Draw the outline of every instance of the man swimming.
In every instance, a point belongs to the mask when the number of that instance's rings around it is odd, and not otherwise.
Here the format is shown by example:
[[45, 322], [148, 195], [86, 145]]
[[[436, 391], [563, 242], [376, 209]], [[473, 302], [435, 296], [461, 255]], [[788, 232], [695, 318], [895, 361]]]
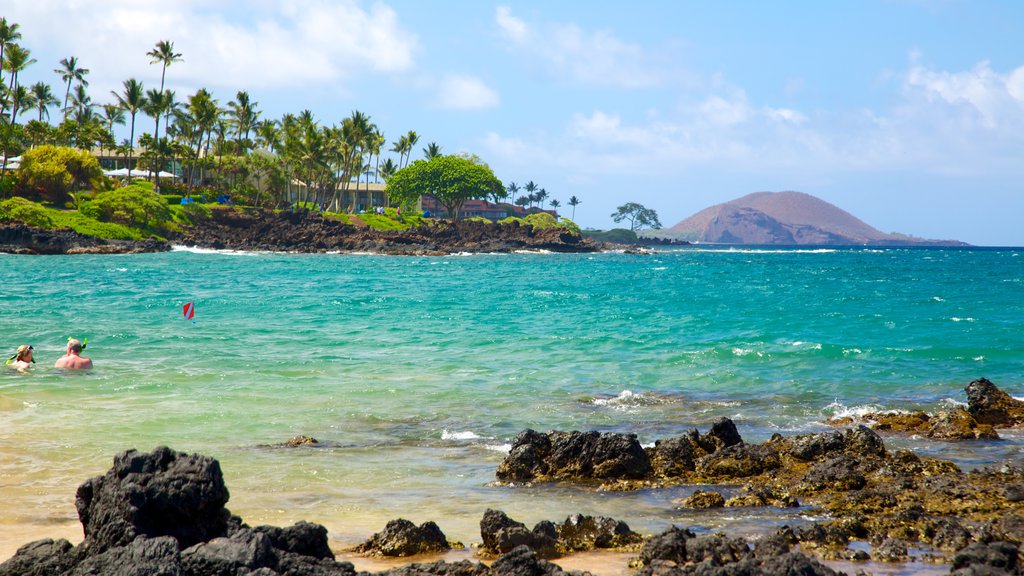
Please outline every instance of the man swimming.
[[67, 351], [65, 355], [57, 360], [55, 364], [55, 368], [70, 369], [88, 369], [94, 367], [91, 359], [80, 356], [83, 347], [82, 342], [73, 338], [68, 340], [67, 347]]

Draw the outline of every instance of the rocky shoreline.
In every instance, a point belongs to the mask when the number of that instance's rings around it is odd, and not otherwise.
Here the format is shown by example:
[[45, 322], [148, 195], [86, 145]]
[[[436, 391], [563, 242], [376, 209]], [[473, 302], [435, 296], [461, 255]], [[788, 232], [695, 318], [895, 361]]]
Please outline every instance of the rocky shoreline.
[[0, 252], [23, 254], [106, 254], [168, 251], [172, 244], [201, 248], [248, 251], [319, 253], [331, 252], [400, 255], [444, 255], [458, 253], [506, 253], [518, 251], [542, 251], [566, 253], [587, 253], [626, 247], [597, 242], [563, 229], [538, 230], [518, 223], [500, 224], [477, 221], [452, 222], [433, 219], [427, 224], [403, 231], [382, 231], [353, 225], [306, 210], [276, 213], [265, 210], [241, 210], [230, 208], [211, 210], [211, 218], [186, 227], [166, 241], [152, 239], [140, 242], [105, 240], [77, 233], [71, 230], [47, 230], [16, 223], [0, 223]]
[[[800, 507], [827, 519], [778, 529], [750, 540], [722, 533], [700, 534], [675, 526], [653, 536], [638, 535], [619, 519], [573, 515], [561, 522], [542, 521], [531, 529], [495, 509], [483, 511], [478, 555], [491, 565], [476, 561], [414, 563], [380, 573], [392, 575], [543, 575], [564, 573], [552, 560], [581, 551], [607, 548], [635, 554], [632, 566], [639, 575], [838, 574], [823, 561], [926, 562], [949, 567], [952, 574], [1022, 574], [1021, 546], [1024, 541], [1024, 469], [1014, 465], [965, 473], [950, 461], [920, 457], [907, 450], [890, 450], [878, 433], [864, 425], [822, 433], [774, 437], [760, 444], [745, 443], [732, 420], [721, 418], [703, 434], [695, 429], [644, 449], [631, 434], [588, 432], [521, 432], [494, 475], [500, 483], [568, 482], [603, 490], [638, 490], [683, 485], [703, 486], [678, 505], [691, 508]], [[133, 450], [117, 455], [110, 471], [79, 486], [75, 503], [86, 537], [77, 547], [64, 540], [42, 540], [27, 544], [0, 566], [0, 576], [167, 574], [185, 576], [355, 575], [352, 563], [336, 561], [323, 526], [301, 522], [290, 527], [250, 526], [224, 508], [229, 496], [217, 460], [160, 447], [147, 455]], [[367, 556], [410, 557], [465, 546], [448, 541], [437, 524], [396, 519], [353, 551]], [[968, 413], [994, 427], [1019, 425], [1024, 414], [1024, 402], [1013, 399], [984, 378], [968, 384]]]

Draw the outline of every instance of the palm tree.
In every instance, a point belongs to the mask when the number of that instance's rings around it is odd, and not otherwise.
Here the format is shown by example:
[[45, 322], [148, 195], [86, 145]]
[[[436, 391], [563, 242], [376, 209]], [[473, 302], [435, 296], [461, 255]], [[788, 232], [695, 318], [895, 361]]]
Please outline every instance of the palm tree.
[[128, 142], [129, 151], [128, 158], [128, 178], [131, 179], [131, 162], [134, 150], [134, 133], [136, 113], [145, 105], [144, 87], [143, 83], [133, 78], [123, 81], [123, 92], [120, 94], [112, 91], [111, 94], [115, 97], [122, 109], [130, 114], [130, 136]]
[[572, 207], [573, 211], [572, 212], [572, 219], [575, 220], [575, 209], [577, 205], [581, 204], [581, 201], [577, 197], [573, 195], [568, 201], [568, 205]]
[[[11, 82], [6, 94], [12, 103], [11, 119], [7, 127], [7, 141], [9, 141], [19, 112], [19, 92], [17, 84], [17, 76], [27, 67], [37, 61], [30, 56], [30, 51], [16, 44], [11, 44], [7, 50], [3, 64], [11, 72]], [[7, 163], [7, 153], [4, 149], [4, 158], [1, 171], [6, 171]], [[20, 98], [23, 103], [25, 98]]]
[[241, 155], [245, 153], [245, 149], [252, 145], [248, 142], [249, 134], [257, 124], [260, 112], [255, 109], [258, 103], [251, 101], [249, 95], [246, 91], [238, 91], [234, 101], [229, 102], [228, 106], [231, 112], [233, 126], [235, 127], [236, 141], [236, 153]]
[[102, 106], [103, 114], [103, 119], [106, 124], [106, 128], [109, 133], [113, 133], [113, 126], [116, 124], [121, 125], [125, 125], [125, 116], [124, 111], [120, 106], [113, 104], [105, 104]]
[[281, 144], [281, 132], [277, 122], [272, 120], [259, 121], [256, 127], [256, 135], [259, 143], [266, 149], [272, 151], [280, 150]]
[[[5, 52], [8, 46], [12, 46], [15, 41], [19, 40], [22, 36], [18, 29], [20, 27], [18, 23], [8, 24], [6, 17], [0, 18], [0, 65], [5, 62]], [[0, 105], [2, 110], [6, 111], [6, 100]]]
[[553, 210], [557, 212], [557, 208], [561, 205], [559, 201], [556, 199], [552, 199], [550, 203], [552, 207]]
[[67, 85], [65, 98], [62, 108], [65, 112], [65, 118], [68, 111], [67, 104], [70, 94], [72, 81], [77, 81], [81, 84], [87, 87], [89, 82], [84, 77], [91, 72], [87, 69], [78, 67], [78, 61], [76, 57], [72, 56], [59, 61], [64, 68], [54, 69], [54, 72], [60, 75], [62, 79]]
[[420, 137], [415, 131], [410, 130], [406, 135], [405, 162], [406, 167], [411, 159], [411, 152], [414, 147], [419, 143]]
[[[162, 40], [157, 43], [152, 50], [146, 53], [146, 55], [152, 57], [151, 64], [160, 63], [162, 64], [160, 91], [164, 92], [166, 68], [173, 63], [182, 61], [182, 54], [174, 52], [173, 42], [166, 40]], [[154, 137], [158, 136], [154, 133]]]
[[31, 88], [35, 101], [35, 105], [38, 109], [39, 113], [38, 121], [42, 121], [44, 113], [49, 118], [48, 108], [53, 105], [58, 104], [60, 101], [52, 94], [51, 87], [43, 82], [36, 82]]
[[434, 142], [430, 142], [423, 150], [424, 155], [425, 159], [429, 160], [442, 155], [441, 146]]
[[534, 193], [539, 188], [531, 179], [525, 186], [524, 188], [527, 193], [527, 197], [531, 206], [536, 199]]
[[142, 111], [154, 119], [155, 123], [153, 142], [152, 141], [156, 168], [153, 172], [153, 179], [155, 190], [159, 190], [159, 184], [158, 173], [161, 168], [161, 164], [160, 151], [161, 147], [160, 140], [155, 136], [159, 130], [160, 117], [166, 112], [166, 108], [168, 104], [166, 92], [153, 89], [146, 90], [145, 101], [142, 107]]
[[71, 98], [71, 103], [75, 113], [76, 121], [83, 123], [87, 122], [92, 116], [92, 110], [94, 106], [91, 99], [86, 90], [84, 85], [78, 84], [75, 89], [74, 93]]
[[536, 194], [536, 199], [540, 204], [541, 209], [543, 210], [544, 201], [548, 198], [549, 195], [543, 187]]
[[507, 191], [513, 202], [517, 199], [518, 191], [519, 193], [520, 188], [516, 182], [510, 182], [507, 186]]
[[18, 85], [8, 96], [12, 105], [12, 122], [17, 123], [17, 116], [29, 108], [35, 107], [35, 99], [34, 95], [28, 87]]
[[402, 135], [393, 145], [390, 151], [399, 154], [399, 158], [398, 163], [396, 168], [402, 168], [402, 160], [403, 160], [405, 151], [407, 147], [408, 137], [407, 135]]

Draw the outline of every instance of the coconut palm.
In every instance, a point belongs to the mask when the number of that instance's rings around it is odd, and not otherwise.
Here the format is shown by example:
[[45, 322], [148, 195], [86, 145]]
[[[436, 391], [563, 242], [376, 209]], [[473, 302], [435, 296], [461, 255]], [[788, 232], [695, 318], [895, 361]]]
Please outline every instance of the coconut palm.
[[560, 201], [556, 199], [552, 199], [550, 203], [551, 206], [553, 210], [557, 212], [557, 208], [561, 205]]
[[412, 149], [418, 144], [420, 137], [415, 131], [410, 130], [406, 135], [405, 160], [406, 167], [410, 161]]
[[238, 91], [236, 95], [236, 99], [228, 104], [232, 118], [232, 123], [235, 129], [236, 141], [236, 153], [240, 154], [244, 154], [245, 150], [252, 145], [248, 141], [250, 132], [255, 128], [259, 118], [260, 112], [256, 110], [257, 103], [250, 100], [249, 94], [245, 91]]
[[550, 196], [545, 189], [541, 188], [536, 194], [536, 199], [539, 203], [542, 210], [544, 209], [544, 204], [545, 200]]
[[424, 155], [425, 159], [429, 160], [442, 155], [441, 146], [435, 142], [430, 142], [423, 150]]
[[35, 107], [35, 97], [31, 90], [24, 86], [18, 86], [8, 95], [12, 108], [12, 122], [17, 123], [17, 117], [27, 109]]
[[[11, 75], [11, 81], [7, 91], [7, 98], [11, 103], [11, 120], [7, 127], [7, 141], [9, 141], [19, 112], [19, 104], [24, 102], [25, 98], [21, 97], [19, 103], [19, 96], [26, 96], [28, 92], [21, 94], [17, 82], [18, 75], [30, 65], [37, 61], [31, 57], [30, 51], [16, 44], [11, 44], [7, 49], [3, 64], [9, 71]], [[5, 150], [1, 171], [6, 171], [7, 163], [7, 155]]]
[[520, 188], [516, 182], [510, 182], [507, 186], [508, 195], [514, 203], [517, 198]]
[[[7, 47], [13, 45], [15, 41], [21, 39], [22, 35], [18, 30], [20, 26], [16, 23], [9, 24], [5, 16], [0, 19], [0, 64], [5, 63], [5, 54]], [[6, 111], [6, 99], [0, 105], [2, 110]]]
[[257, 140], [262, 147], [271, 151], [275, 151], [281, 149], [281, 131], [276, 121], [272, 120], [265, 120], [257, 123], [256, 130]]
[[582, 203], [577, 197], [572, 195], [568, 201], [568, 205], [572, 207], [572, 219], [575, 220], [575, 207]]
[[60, 75], [63, 81], [67, 84], [65, 97], [62, 108], [65, 112], [66, 118], [68, 110], [67, 105], [71, 90], [71, 85], [74, 80], [87, 87], [89, 82], [84, 77], [90, 73], [89, 69], [82, 68], [78, 66], [78, 59], [74, 56], [60, 60], [62, 68], [54, 69], [54, 72]]
[[125, 114], [123, 109], [119, 105], [109, 103], [102, 105], [103, 116], [102, 118], [105, 123], [107, 131], [111, 134], [113, 131], [114, 124], [125, 125]]
[[49, 118], [49, 107], [58, 104], [60, 102], [52, 93], [50, 86], [42, 82], [36, 82], [31, 88], [35, 100], [35, 104], [39, 113], [38, 120], [42, 122], [44, 114]]
[[165, 85], [165, 76], [167, 67], [173, 63], [182, 61], [182, 54], [178, 53], [174, 53], [174, 43], [167, 40], [163, 40], [156, 43], [153, 49], [145, 54], [152, 57], [151, 64], [161, 63], [162, 67], [160, 90], [163, 93]]
[[527, 193], [527, 197], [529, 200], [528, 204], [532, 206], [533, 203], [536, 199], [534, 193], [538, 190], [538, 186], [531, 180], [527, 182], [524, 188]]
[[130, 136], [128, 142], [129, 151], [128, 156], [128, 178], [131, 179], [131, 162], [134, 151], [134, 137], [135, 119], [137, 114], [145, 104], [144, 88], [143, 83], [133, 78], [123, 81], [123, 91], [121, 94], [111, 91], [111, 93], [116, 99], [118, 103], [130, 116]]
[[87, 92], [84, 85], [78, 83], [71, 97], [71, 106], [75, 113], [75, 120], [81, 124], [87, 123], [92, 118], [94, 105], [91, 98]]

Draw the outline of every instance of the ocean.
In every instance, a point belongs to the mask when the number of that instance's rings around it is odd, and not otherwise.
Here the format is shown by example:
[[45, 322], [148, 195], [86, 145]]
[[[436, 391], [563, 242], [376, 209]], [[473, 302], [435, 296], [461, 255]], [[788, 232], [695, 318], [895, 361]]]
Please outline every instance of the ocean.
[[[74, 506], [75, 489], [88, 477], [105, 473], [117, 451], [165, 446], [219, 458], [232, 497], [227, 506], [251, 525], [311, 521], [326, 525], [336, 550], [359, 543], [394, 518], [436, 522], [450, 539], [479, 543], [479, 521], [489, 506], [529, 524], [579, 513], [613, 516], [641, 532], [656, 533], [673, 524], [743, 535], [815, 519], [812, 509], [679, 510], [675, 503], [697, 487], [612, 493], [571, 485], [508, 486], [495, 483], [494, 471], [521, 429], [635, 432], [644, 446], [728, 416], [746, 441], [825, 430], [830, 416], [894, 409], [936, 409], [965, 402], [964, 385], [983, 375], [1014, 396], [1024, 396], [1024, 249], [855, 249], [683, 248], [648, 254], [524, 254], [397, 257], [370, 255], [237, 253], [179, 249], [168, 253], [106, 256], [0, 256], [0, 350], [9, 357], [20, 343], [33, 344], [38, 362], [28, 374], [0, 370], [0, 557], [7, 558], [21, 544], [43, 537], [82, 538]], [[947, 443], [916, 437], [886, 437], [887, 443], [972, 468], [1023, 458], [1024, 433], [1002, 430], [1003, 441]], [[86, 338], [95, 370], [68, 375], [52, 368], [68, 337]], [[320, 440], [320, 447], [285, 448], [282, 443], [303, 433]], [[195, 318], [184, 318], [182, 306], [192, 301]]]

